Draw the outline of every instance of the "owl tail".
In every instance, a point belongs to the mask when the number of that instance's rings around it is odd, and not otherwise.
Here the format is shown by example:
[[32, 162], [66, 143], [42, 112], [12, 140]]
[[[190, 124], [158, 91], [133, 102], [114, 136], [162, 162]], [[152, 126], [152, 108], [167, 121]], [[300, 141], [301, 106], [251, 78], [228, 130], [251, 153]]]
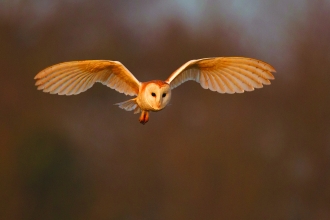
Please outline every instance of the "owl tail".
[[118, 107], [127, 111], [131, 111], [134, 110], [134, 114], [140, 113], [141, 112], [140, 108], [136, 102], [136, 98], [132, 99], [119, 103], [114, 104], [120, 106]]

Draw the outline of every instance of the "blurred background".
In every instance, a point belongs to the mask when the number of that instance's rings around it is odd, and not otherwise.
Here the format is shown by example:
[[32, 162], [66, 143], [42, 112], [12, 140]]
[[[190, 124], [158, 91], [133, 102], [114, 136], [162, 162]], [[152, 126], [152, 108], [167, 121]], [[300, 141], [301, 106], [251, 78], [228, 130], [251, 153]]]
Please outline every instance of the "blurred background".
[[[0, 0], [0, 219], [330, 219], [330, 55], [330, 0], [249, 0], [204, 0], [131, 1], [73, 0]], [[150, 122], [143, 126], [138, 121], [139, 115], [124, 111], [113, 105], [131, 98], [99, 84], [77, 96], [62, 96], [46, 94], [36, 89], [33, 78], [40, 70], [59, 62], [90, 59], [120, 60], [140, 81], [163, 79], [188, 60], [216, 56], [244, 56], [263, 60], [274, 66], [277, 71], [272, 85], [243, 94], [223, 95], [203, 89], [197, 83], [190, 81], [174, 90], [171, 105], [161, 112], [151, 114]]]

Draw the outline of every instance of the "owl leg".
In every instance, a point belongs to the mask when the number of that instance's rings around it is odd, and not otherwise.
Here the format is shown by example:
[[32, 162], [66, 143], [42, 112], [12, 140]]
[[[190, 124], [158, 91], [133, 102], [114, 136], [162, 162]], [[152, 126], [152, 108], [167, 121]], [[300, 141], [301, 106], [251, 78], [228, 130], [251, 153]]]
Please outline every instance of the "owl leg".
[[141, 115], [139, 119], [140, 123], [144, 125], [144, 124], [148, 122], [149, 118], [149, 112], [147, 111], [143, 111], [143, 109]]

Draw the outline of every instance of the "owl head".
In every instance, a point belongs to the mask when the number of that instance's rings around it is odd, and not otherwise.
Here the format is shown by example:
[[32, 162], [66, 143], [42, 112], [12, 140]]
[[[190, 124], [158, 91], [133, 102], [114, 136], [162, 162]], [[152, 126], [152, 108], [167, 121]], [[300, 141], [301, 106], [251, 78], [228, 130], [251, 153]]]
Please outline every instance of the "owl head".
[[163, 109], [169, 102], [171, 98], [171, 90], [170, 85], [166, 83], [163, 81], [158, 80], [154, 80], [154, 81], [147, 82], [145, 83], [145, 87], [143, 93], [143, 98], [146, 103], [152, 110], [156, 110], [157, 111]]

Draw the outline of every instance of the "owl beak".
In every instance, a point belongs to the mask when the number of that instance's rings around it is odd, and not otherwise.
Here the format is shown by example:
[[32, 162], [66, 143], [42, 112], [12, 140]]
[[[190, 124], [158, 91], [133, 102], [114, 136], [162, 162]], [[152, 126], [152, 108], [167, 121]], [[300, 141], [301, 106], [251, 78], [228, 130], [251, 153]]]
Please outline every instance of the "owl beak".
[[161, 97], [158, 101], [157, 99], [157, 108], [160, 109], [162, 101]]

